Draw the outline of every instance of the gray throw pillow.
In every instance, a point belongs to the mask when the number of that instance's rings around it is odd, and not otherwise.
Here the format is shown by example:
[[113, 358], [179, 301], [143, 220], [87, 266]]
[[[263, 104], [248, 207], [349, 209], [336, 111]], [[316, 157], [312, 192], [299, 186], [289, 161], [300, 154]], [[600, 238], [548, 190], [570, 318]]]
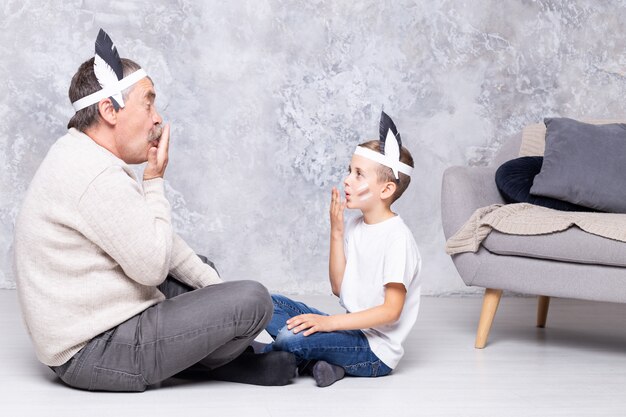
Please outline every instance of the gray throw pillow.
[[626, 213], [626, 124], [617, 124], [593, 125], [566, 118], [545, 118], [544, 122], [546, 126], [546, 146], [543, 163], [540, 173], [535, 177], [530, 193], [534, 195], [554, 198], [601, 211], [622, 213]]

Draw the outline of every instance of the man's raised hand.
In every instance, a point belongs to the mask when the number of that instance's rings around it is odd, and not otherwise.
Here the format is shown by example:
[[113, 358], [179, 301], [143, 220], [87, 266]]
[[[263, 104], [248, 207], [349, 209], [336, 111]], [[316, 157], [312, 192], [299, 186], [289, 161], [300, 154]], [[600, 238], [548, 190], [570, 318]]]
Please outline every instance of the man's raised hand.
[[162, 134], [156, 146], [151, 147], [148, 152], [148, 160], [143, 176], [143, 180], [145, 181], [156, 178], [163, 178], [168, 162], [168, 156], [170, 132], [170, 127], [169, 123], [164, 126]]

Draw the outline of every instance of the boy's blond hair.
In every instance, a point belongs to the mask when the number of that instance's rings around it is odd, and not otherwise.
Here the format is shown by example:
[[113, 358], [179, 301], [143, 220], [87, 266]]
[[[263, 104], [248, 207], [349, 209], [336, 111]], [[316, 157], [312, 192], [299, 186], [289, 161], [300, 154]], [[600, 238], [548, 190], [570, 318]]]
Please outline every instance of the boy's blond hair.
[[[378, 181], [387, 182], [394, 182], [397, 186], [395, 191], [391, 198], [389, 205], [399, 199], [410, 184], [411, 177], [399, 171], [399, 179], [396, 179], [391, 168], [378, 163], [377, 176]], [[403, 145], [400, 150], [400, 161], [414, 168], [414, 162], [411, 153]], [[380, 153], [380, 140], [371, 140], [357, 145], [374, 151]]]

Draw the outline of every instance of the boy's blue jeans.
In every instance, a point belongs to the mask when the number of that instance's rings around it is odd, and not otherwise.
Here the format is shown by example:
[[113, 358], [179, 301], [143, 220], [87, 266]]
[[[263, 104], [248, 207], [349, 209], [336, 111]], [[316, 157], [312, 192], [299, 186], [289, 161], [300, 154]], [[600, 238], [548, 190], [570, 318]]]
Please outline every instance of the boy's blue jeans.
[[267, 347], [265, 351], [276, 350], [286, 351], [294, 353], [300, 366], [306, 366], [312, 361], [322, 360], [344, 368], [346, 374], [353, 376], [372, 377], [385, 376], [393, 370], [383, 363], [371, 350], [366, 336], [359, 330], [354, 330], [330, 332], [317, 332], [308, 336], [304, 336], [304, 330], [296, 334], [286, 328], [286, 321], [290, 318], [302, 314], [312, 314], [329, 315], [304, 304], [280, 295], [271, 295], [274, 306], [274, 314], [266, 329], [275, 341]]

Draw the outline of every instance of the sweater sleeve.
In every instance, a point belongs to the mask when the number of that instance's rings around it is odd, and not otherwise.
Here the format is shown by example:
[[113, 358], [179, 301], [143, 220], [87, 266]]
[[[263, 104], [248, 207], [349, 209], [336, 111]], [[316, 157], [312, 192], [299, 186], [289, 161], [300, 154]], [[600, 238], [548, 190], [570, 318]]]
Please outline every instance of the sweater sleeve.
[[93, 180], [82, 196], [78, 204], [78, 211], [87, 225], [91, 240], [116, 261], [128, 277], [143, 285], [155, 286], [163, 282], [167, 275], [171, 259], [173, 234], [171, 223], [170, 206], [164, 195], [164, 187], [162, 177], [143, 182], [143, 193], [139, 184], [120, 166], [111, 166]]
[[204, 263], [180, 236], [174, 233], [172, 254], [170, 268], [170, 274], [180, 281], [189, 285], [194, 288], [202, 288], [211, 285], [223, 282], [214, 269], [209, 265]]

